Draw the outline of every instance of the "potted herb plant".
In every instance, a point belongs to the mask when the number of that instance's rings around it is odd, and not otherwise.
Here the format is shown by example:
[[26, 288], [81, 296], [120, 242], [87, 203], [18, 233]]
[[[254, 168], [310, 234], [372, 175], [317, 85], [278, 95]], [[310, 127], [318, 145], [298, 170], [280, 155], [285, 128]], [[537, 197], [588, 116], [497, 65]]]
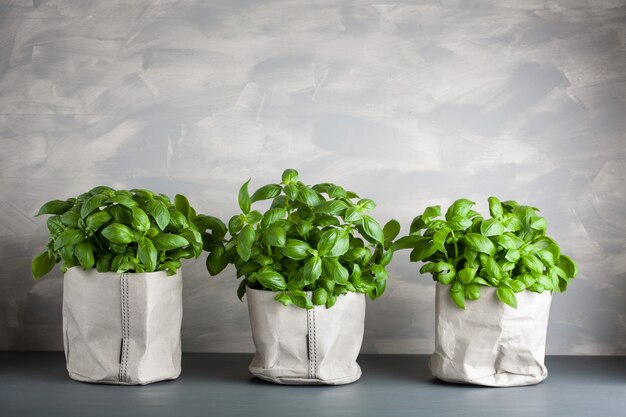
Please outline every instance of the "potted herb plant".
[[60, 262], [63, 275], [63, 332], [67, 369], [71, 378], [80, 381], [128, 385], [149, 383], [178, 377], [181, 371], [181, 342], [182, 300], [181, 259], [198, 257], [202, 251], [202, 235], [196, 223], [196, 213], [184, 196], [177, 194], [173, 204], [167, 196], [146, 190], [120, 190], [99, 186], [75, 198], [50, 201], [42, 206], [37, 215], [51, 215], [47, 221], [50, 237], [46, 250], [32, 261], [32, 276], [38, 280]]
[[484, 218], [472, 208], [473, 202], [466, 199], [457, 200], [447, 211], [444, 219], [439, 218], [442, 212], [439, 206], [429, 207], [411, 223], [409, 235], [397, 240], [391, 249], [412, 249], [409, 259], [413, 262], [424, 261], [420, 273], [430, 273], [436, 282], [436, 344], [429, 366], [434, 376], [445, 381], [492, 386], [515, 386], [536, 384], [547, 378], [547, 370], [544, 364], [546, 334], [552, 293], [565, 291], [570, 279], [577, 275], [577, 265], [567, 256], [562, 254], [557, 243], [546, 235], [546, 220], [537, 214], [538, 210], [512, 201], [501, 202], [495, 197], [489, 197], [490, 218]]
[[[272, 382], [284, 384], [347, 384], [359, 379], [361, 371], [356, 361], [363, 337], [366, 294], [373, 300], [384, 293], [388, 276], [385, 266], [391, 261], [392, 253], [388, 248], [400, 229], [399, 223], [393, 219], [383, 227], [368, 213], [376, 207], [374, 202], [334, 184], [326, 183], [308, 186], [301, 182], [296, 170], [288, 169], [283, 172], [281, 184], [267, 184], [250, 195], [247, 181], [239, 190], [238, 200], [242, 213], [232, 217], [227, 227], [231, 238], [211, 239], [206, 244], [208, 250], [207, 267], [210, 275], [216, 275], [229, 264], [234, 264], [238, 278], [242, 277], [237, 293], [240, 299], [247, 295], [252, 332], [256, 352], [249, 368], [255, 376]], [[252, 209], [253, 203], [271, 199], [271, 206], [263, 213]]]

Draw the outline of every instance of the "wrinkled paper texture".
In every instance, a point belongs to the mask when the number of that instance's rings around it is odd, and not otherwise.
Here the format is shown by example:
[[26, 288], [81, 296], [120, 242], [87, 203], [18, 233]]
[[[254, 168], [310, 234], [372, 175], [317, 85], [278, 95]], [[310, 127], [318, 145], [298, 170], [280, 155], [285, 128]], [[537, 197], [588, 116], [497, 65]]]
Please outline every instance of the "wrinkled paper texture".
[[262, 379], [281, 384], [300, 384], [304, 385], [321, 384], [337, 385], [350, 383], [359, 379], [362, 371], [356, 361], [360, 351], [364, 330], [365, 308], [365, 298], [363, 294], [349, 293], [338, 297], [336, 304], [328, 310], [325, 306], [316, 306], [310, 311], [291, 305], [286, 307], [274, 300], [276, 292], [248, 289], [246, 291], [253, 339], [257, 350], [249, 367], [252, 374]]
[[[124, 291], [121, 275], [113, 272], [99, 273], [94, 268], [86, 271], [79, 267], [74, 267], [65, 272], [63, 290], [63, 323], [64, 341], [67, 369], [71, 378], [79, 381], [127, 385], [144, 384], [177, 378], [181, 371], [181, 327], [183, 310], [182, 303], [182, 281], [180, 269], [174, 276], [167, 276], [165, 272], [127, 274], [126, 285]], [[122, 337], [126, 327], [126, 349], [123, 349]]]
[[448, 286], [437, 283], [436, 292], [436, 339], [435, 350], [430, 360], [429, 368], [434, 376], [445, 381], [499, 387], [519, 386], [536, 384], [544, 380], [548, 374], [544, 364], [546, 335], [552, 294], [546, 291], [541, 294], [525, 291], [516, 294], [518, 306], [515, 310], [497, 299], [496, 289], [491, 287], [481, 287], [481, 299], [473, 301], [466, 300], [464, 310], [457, 307], [451, 299]]

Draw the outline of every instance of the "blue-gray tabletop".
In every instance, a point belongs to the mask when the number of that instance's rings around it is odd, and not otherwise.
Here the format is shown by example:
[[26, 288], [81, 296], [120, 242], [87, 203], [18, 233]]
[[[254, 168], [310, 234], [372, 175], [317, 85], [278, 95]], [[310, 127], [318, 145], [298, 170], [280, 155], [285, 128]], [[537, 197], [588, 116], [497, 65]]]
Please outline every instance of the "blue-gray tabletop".
[[450, 384], [438, 381], [431, 376], [427, 368], [428, 357], [423, 355], [363, 355], [358, 359], [364, 374], [358, 382], [344, 386], [279, 386], [255, 378], [246, 371], [251, 354], [227, 354], [187, 353], [183, 355], [183, 373], [179, 379], [145, 386], [121, 386], [86, 384], [70, 380], [65, 370], [63, 352], [0, 352], [0, 416], [136, 416], [273, 416], [305, 417], [310, 416], [369, 416], [384, 417], [407, 416], [492, 416], [505, 417], [575, 416], [626, 417], [626, 357], [598, 357], [554, 356], [546, 358], [549, 374], [547, 380], [536, 386], [509, 388], [490, 388]]

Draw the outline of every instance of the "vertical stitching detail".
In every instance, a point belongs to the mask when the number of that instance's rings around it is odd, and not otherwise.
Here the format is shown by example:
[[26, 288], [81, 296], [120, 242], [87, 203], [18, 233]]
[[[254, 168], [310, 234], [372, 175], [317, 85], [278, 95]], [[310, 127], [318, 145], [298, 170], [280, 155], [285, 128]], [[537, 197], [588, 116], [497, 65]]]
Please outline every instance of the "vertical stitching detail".
[[316, 325], [315, 308], [311, 310], [312, 316], [312, 327], [313, 351], [312, 360], [313, 364], [312, 368], [313, 372], [312, 373], [312, 378], [316, 378], [317, 377], [316, 373], [317, 363], [317, 358], [316, 337]]
[[307, 354], [309, 362], [308, 371], [308, 379], [313, 378], [313, 372], [312, 337], [312, 325], [311, 310], [306, 310], [307, 318]]
[[120, 275], [121, 293], [122, 328], [122, 351], [119, 374], [119, 382], [128, 383], [128, 366], [129, 344], [130, 325], [129, 310], [129, 304], [128, 275], [124, 273]]

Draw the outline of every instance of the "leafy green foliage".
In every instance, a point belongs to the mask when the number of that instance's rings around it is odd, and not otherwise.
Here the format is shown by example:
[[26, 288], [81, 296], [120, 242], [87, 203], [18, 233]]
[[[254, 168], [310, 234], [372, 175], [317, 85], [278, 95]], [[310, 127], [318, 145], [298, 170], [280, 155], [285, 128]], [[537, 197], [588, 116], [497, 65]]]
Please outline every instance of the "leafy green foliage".
[[568, 256], [561, 254], [558, 244], [546, 235], [546, 220], [537, 214], [538, 209], [520, 205], [514, 201], [501, 202], [495, 197], [489, 197], [489, 208], [491, 218], [486, 219], [472, 209], [473, 202], [466, 199], [457, 200], [446, 212], [444, 220], [437, 218], [441, 216], [441, 208], [437, 206], [425, 208], [424, 213], [414, 219], [411, 225], [410, 234], [402, 237], [390, 246], [391, 250], [411, 249], [410, 260], [414, 262], [425, 262], [419, 272], [432, 274], [434, 280], [450, 287], [450, 297], [458, 307], [464, 308], [466, 300], [480, 299], [480, 287], [485, 286], [497, 287], [496, 296], [510, 307], [517, 308], [515, 293], [527, 290], [539, 293], [546, 291], [564, 292], [569, 282], [579, 272], [576, 265]]
[[177, 195], [173, 205], [167, 196], [140, 189], [129, 191], [100, 186], [67, 201], [53, 200], [43, 205], [37, 215], [49, 214], [53, 216], [47, 219], [50, 238], [47, 248], [32, 261], [32, 276], [37, 280], [52, 270], [55, 264], [61, 262], [61, 269], [64, 273], [69, 267], [78, 266], [88, 269], [95, 267], [99, 272], [113, 271], [119, 273], [165, 271], [172, 276], [181, 265], [180, 258], [199, 257], [203, 247], [203, 232], [209, 240], [213, 235], [206, 230], [218, 229], [218, 239], [222, 238], [226, 228], [220, 220], [207, 216], [196, 216], [185, 196]]
[[[226, 227], [217, 235], [203, 236], [205, 249], [209, 251], [207, 266], [210, 275], [217, 275], [229, 264], [234, 264], [239, 278], [243, 277], [237, 293], [240, 299], [244, 296], [246, 287], [277, 292], [275, 299], [285, 305], [293, 305], [309, 309], [316, 305], [333, 306], [339, 296], [348, 292], [363, 292], [373, 299], [382, 295], [386, 286], [387, 274], [385, 267], [391, 260], [393, 252], [389, 249], [400, 230], [399, 222], [392, 220], [383, 227], [368, 213], [376, 207], [372, 200], [362, 199], [356, 194], [334, 184], [326, 183], [309, 186], [302, 183], [296, 170], [288, 169], [283, 172], [281, 184], [267, 184], [249, 195], [249, 180], [241, 187], [237, 198], [242, 213], [232, 217], [228, 223], [230, 238], [226, 238]], [[271, 204], [264, 213], [254, 210], [253, 204], [264, 201]]]

